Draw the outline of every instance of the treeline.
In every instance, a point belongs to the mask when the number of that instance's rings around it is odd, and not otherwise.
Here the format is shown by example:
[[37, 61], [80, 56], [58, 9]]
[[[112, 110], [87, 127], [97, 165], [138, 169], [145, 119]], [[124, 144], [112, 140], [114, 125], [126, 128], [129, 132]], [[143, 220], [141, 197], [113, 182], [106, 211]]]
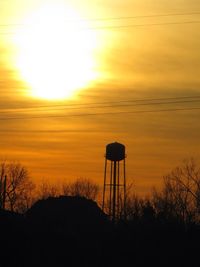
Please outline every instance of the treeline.
[[[163, 186], [161, 190], [153, 189], [151, 195], [147, 198], [141, 198], [136, 195], [132, 186], [128, 186], [126, 198], [126, 210], [125, 212], [127, 221], [152, 220], [157, 220], [161, 222], [176, 222], [184, 224], [186, 226], [192, 224], [200, 224], [200, 168], [193, 158], [184, 162], [163, 177]], [[96, 201], [101, 207], [101, 196], [100, 187], [89, 179], [81, 178], [71, 183], [65, 183], [58, 185], [43, 183], [37, 186], [32, 181], [26, 168], [20, 164], [3, 162], [0, 166], [0, 201], [1, 207], [5, 206], [6, 209], [17, 212], [22, 213], [26, 212], [38, 199], [47, 199], [48, 197], [69, 196], [79, 196]], [[120, 206], [121, 214], [124, 214], [123, 205]]]
[[127, 202], [127, 214], [129, 219], [132, 220], [143, 217], [147, 217], [150, 219], [155, 219], [161, 222], [175, 222], [184, 224], [185, 226], [193, 224], [200, 224], [200, 169], [193, 158], [185, 161], [179, 166], [174, 169], [167, 175], [163, 177], [163, 188], [159, 191], [153, 188], [151, 196], [147, 199], [140, 199], [137, 197], [132, 197], [128, 198]]
[[31, 179], [27, 169], [22, 165], [18, 163], [8, 163], [4, 162], [0, 164], [0, 208], [4, 208], [13, 212], [24, 213], [36, 202], [42, 199], [46, 199], [50, 197], [65, 196], [79, 196], [87, 198], [87, 199], [96, 200], [98, 196], [99, 192], [99, 186], [95, 183], [85, 178], [80, 178], [71, 183], [64, 183], [57, 185], [46, 182], [43, 182], [36, 185]]
[[[62, 267], [67, 266], [82, 266], [86, 267], [93, 266], [103, 267], [118, 266], [133, 266], [137, 267], [148, 266], [199, 266], [200, 212], [200, 169], [194, 160], [189, 160], [173, 170], [163, 178], [163, 188], [159, 191], [154, 189], [149, 198], [138, 198], [130, 185], [127, 190], [126, 205], [126, 221], [123, 217], [116, 224], [112, 223], [96, 204], [92, 199], [100, 203], [99, 198], [101, 192], [96, 184], [87, 179], [78, 179], [74, 182], [58, 186], [44, 183], [37, 188], [29, 177], [27, 170], [21, 164], [1, 164], [1, 204], [4, 199], [5, 208], [14, 211], [24, 213], [22, 215], [0, 209], [1, 249], [1, 266], [28, 266], [54, 266]], [[121, 214], [125, 213], [121, 204]], [[12, 257], [7, 257], [8, 250]]]

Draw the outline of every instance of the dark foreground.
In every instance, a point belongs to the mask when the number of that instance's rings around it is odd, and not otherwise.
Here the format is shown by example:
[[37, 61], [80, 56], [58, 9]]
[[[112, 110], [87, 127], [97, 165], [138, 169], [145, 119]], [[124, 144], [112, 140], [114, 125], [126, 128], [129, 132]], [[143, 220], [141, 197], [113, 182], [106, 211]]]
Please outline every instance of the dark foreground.
[[52, 267], [76, 266], [80, 267], [91, 266], [96, 267], [103, 266], [136, 266], [158, 266], [162, 267], [181, 266], [200, 266], [200, 229], [198, 225], [192, 225], [185, 227], [182, 223], [160, 221], [156, 220], [150, 216], [145, 217], [141, 220], [136, 219], [128, 222], [121, 222], [114, 226], [110, 223], [105, 215], [98, 207], [96, 203], [83, 198], [63, 197], [58, 198], [51, 198], [37, 203], [24, 215], [20, 215], [5, 211], [0, 211], [1, 246], [0, 249], [0, 266], [19, 267]]

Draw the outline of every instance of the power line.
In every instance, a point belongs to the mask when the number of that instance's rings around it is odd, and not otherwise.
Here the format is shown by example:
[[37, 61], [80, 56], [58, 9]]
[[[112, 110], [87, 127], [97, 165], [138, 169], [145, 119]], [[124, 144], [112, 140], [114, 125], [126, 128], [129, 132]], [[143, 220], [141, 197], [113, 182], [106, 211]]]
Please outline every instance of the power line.
[[[193, 96], [168, 97], [162, 98], [150, 98], [136, 99], [122, 100], [114, 101], [96, 102], [90, 103], [86, 103], [74, 104], [76, 103], [70, 104], [59, 104], [47, 105], [43, 105], [28, 107], [24, 107], [6, 108], [0, 108], [0, 112], [4, 111], [13, 110], [13, 111], [20, 110], [28, 110], [46, 108], [52, 108], [56, 107], [71, 108], [89, 108], [94, 105], [97, 105], [96, 108], [102, 107], [102, 105], [111, 105], [118, 104], [135, 103], [142, 102], [141, 105], [143, 102], [147, 102], [166, 101], [173, 101], [177, 100], [185, 102], [186, 101], [200, 101], [195, 99], [200, 99], [200, 95], [195, 95]], [[165, 103], [167, 102], [162, 102]]]
[[[149, 18], [160, 17], [185, 16], [200, 15], [200, 12], [186, 12], [184, 13], [170, 13], [154, 14], [144, 15], [126, 16], [106, 17], [93, 18], [75, 19], [66, 19], [66, 22], [73, 22], [90, 21], [107, 21], [120, 20], [124, 20], [142, 18]], [[7, 23], [3, 24], [0, 24], [0, 27], [15, 26], [21, 26], [28, 25], [30, 24], [20, 23]], [[31, 22], [30, 25], [32, 25]]]
[[84, 19], [86, 20], [82, 19], [85, 21], [103, 21], [120, 20], [134, 19], [141, 18], [146, 18], [161, 17], [178, 16], [185, 16], [200, 15], [200, 12], [189, 12], [191, 13], [187, 12], [189, 13], [172, 13], [160, 14], [144, 15], [127, 16], [115, 17], [100, 18]]
[[[85, 106], [84, 108], [88, 109], [95, 109], [110, 108], [125, 107], [143, 106], [150, 106], [163, 105], [180, 104], [196, 103], [200, 102], [200, 99], [196, 100], [187, 100], [177, 101], [159, 102], [145, 103], [141, 103], [123, 104], [125, 103], [112, 105], [94, 106]], [[66, 108], [72, 110], [78, 109], [79, 110], [83, 108], [83, 107], [61, 107], [59, 108], [53, 109], [52, 111], [61, 110], [65, 110]], [[6, 111], [0, 111], [0, 114], [8, 114], [12, 112]], [[42, 111], [51, 111], [49, 108], [46, 110], [42, 110]], [[41, 110], [35, 110], [38, 111], [40, 111], [41, 113]], [[18, 114], [20, 111], [20, 110], [18, 110]], [[21, 112], [25, 112], [23, 111], [21, 109]], [[16, 115], [16, 110], [15, 113]], [[29, 111], [31, 111], [30, 109]]]
[[[182, 22], [169, 22], [157, 23], [139, 24], [120, 25], [106, 26], [87, 27], [76, 29], [76, 31], [94, 30], [101, 30], [118, 29], [123, 29], [128, 28], [126, 29], [133, 28], [150, 26], [159, 26], [172, 25], [176, 25], [193, 24], [199, 24], [200, 22], [200, 21], [184, 21]], [[0, 32], [0, 34], [16, 34], [13, 32]]]
[[117, 17], [100, 18], [93, 19], [89, 19], [90, 22], [90, 20], [94, 21], [98, 20], [96, 21], [112, 20], [121, 20], [130, 19], [143, 18], [160, 17], [178, 16], [187, 16], [196, 15], [200, 15], [200, 12], [189, 12], [185, 13], [172, 13], [160, 14], [144, 15], [127, 16]]
[[54, 118], [58, 118], [77, 117], [92, 116], [111, 115], [128, 114], [132, 114], [151, 113], [166, 112], [185, 111], [200, 110], [200, 107], [195, 107], [191, 108], [179, 108], [167, 109], [153, 110], [149, 110], [131, 111], [125, 111], [113, 112], [95, 113], [85, 113], [61, 115], [53, 115], [39, 116], [23, 117], [14, 117], [0, 118], [1, 121], [12, 120], [24, 120], [37, 119]]
[[[91, 27], [85, 28], [87, 30], [94, 30], [92, 29], [96, 30], [111, 29], [115, 29], [132, 28], [139, 27], [152, 26], [173, 25], [190, 24], [199, 24], [200, 22], [200, 21], [185, 21], [181, 22], [170, 22], [156, 23], [140, 24], [121, 25], [107, 26]], [[84, 30], [84, 28], [82, 29]]]

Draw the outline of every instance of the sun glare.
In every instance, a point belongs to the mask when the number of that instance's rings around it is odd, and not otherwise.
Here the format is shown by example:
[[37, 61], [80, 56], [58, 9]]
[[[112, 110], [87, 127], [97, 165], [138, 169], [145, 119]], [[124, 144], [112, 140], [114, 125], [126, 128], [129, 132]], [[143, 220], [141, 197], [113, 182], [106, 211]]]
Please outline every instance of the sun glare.
[[64, 5], [55, 4], [42, 7], [25, 21], [22, 27], [15, 37], [19, 50], [16, 62], [22, 79], [30, 86], [30, 94], [35, 97], [50, 99], [58, 99], [67, 98], [74, 95], [77, 91], [87, 86], [90, 82], [96, 78], [95, 67], [94, 51], [97, 42], [96, 37], [93, 31], [89, 31], [87, 23], [75, 12]]

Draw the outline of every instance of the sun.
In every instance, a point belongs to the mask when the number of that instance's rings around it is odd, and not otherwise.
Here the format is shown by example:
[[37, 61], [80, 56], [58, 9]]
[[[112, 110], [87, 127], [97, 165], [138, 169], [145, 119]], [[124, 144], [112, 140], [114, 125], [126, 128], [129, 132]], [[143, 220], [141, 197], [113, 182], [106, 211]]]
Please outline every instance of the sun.
[[94, 52], [97, 41], [94, 31], [88, 30], [87, 21], [83, 19], [73, 10], [62, 4], [45, 5], [39, 9], [26, 19], [22, 26], [15, 36], [15, 42], [17, 42], [18, 52], [16, 63], [18, 69], [21, 77], [29, 86], [29, 94], [35, 97], [50, 99], [61, 99], [71, 97], [79, 90], [85, 87], [96, 78]]

